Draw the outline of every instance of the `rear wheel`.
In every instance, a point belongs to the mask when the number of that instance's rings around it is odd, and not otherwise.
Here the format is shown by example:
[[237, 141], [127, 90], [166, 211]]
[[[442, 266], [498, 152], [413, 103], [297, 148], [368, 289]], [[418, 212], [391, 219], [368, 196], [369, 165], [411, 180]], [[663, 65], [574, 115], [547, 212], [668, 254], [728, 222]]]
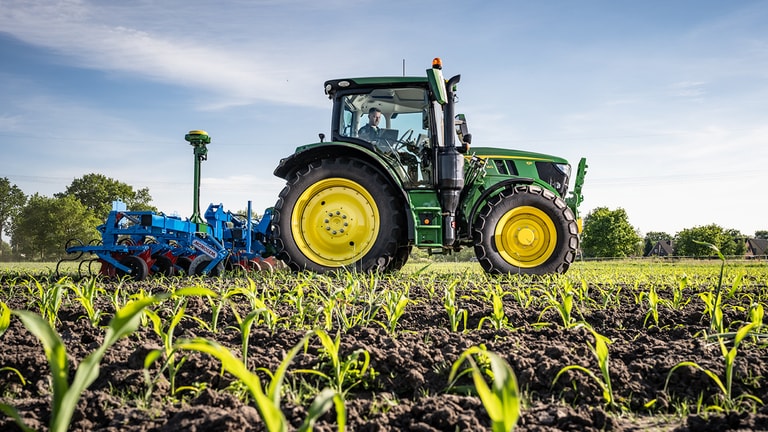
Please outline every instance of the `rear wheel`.
[[487, 273], [513, 273], [534, 274], [565, 273], [575, 258], [579, 243], [577, 226], [574, 215], [563, 200], [547, 189], [534, 185], [518, 185], [512, 189], [503, 191], [491, 199], [481, 211], [474, 225], [475, 252], [479, 262]]
[[340, 158], [316, 161], [290, 176], [274, 208], [273, 219], [278, 255], [293, 271], [307, 270], [323, 272], [346, 268], [362, 271], [383, 271], [393, 263], [405, 262], [400, 254], [406, 225], [402, 201], [384, 176], [368, 164], [356, 159]]

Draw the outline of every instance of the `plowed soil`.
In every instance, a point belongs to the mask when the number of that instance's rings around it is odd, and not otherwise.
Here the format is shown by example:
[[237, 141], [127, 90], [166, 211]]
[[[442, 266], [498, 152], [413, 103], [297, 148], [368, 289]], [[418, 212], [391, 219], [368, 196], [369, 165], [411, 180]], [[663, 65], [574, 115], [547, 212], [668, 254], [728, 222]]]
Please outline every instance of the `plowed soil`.
[[[524, 307], [508, 295], [503, 306], [508, 325], [498, 329], [482, 318], [491, 315], [491, 303], [458, 297], [459, 306], [468, 311], [467, 331], [451, 332], [441, 294], [430, 297], [430, 286], [415, 286], [395, 336], [378, 324], [356, 326], [340, 334], [342, 357], [362, 348], [370, 353], [370, 366], [375, 372], [346, 393], [347, 431], [490, 431], [490, 420], [479, 398], [449, 389], [448, 377], [452, 364], [467, 347], [481, 344], [504, 357], [514, 370], [525, 399], [517, 430], [525, 431], [768, 430], [768, 409], [753, 398], [768, 402], [768, 358], [765, 345], [746, 340], [736, 356], [732, 393], [736, 408], [722, 414], [705, 408], [722, 404], [722, 392], [711, 378], [696, 368], [681, 367], [672, 374], [665, 392], [665, 384], [671, 368], [682, 361], [692, 361], [724, 378], [724, 359], [719, 345], [706, 339], [710, 321], [694, 291], [685, 292], [692, 300], [679, 311], [660, 305], [658, 326], [646, 322], [646, 306], [632, 301], [630, 293], [621, 304], [599, 309], [576, 304], [574, 314], [610, 340], [610, 375], [618, 407], [607, 407], [597, 380], [577, 371], [567, 372], [553, 384], [559, 371], [567, 365], [580, 365], [600, 376], [597, 362], [590, 348], [594, 337], [583, 327], [565, 328], [554, 309]], [[149, 323], [111, 347], [104, 359], [99, 377], [82, 396], [70, 426], [72, 431], [265, 431], [253, 401], [245, 401], [232, 376], [222, 372], [220, 362], [205, 354], [185, 351], [186, 360], [176, 377], [177, 395], [170, 394], [167, 378], [158, 380], [148, 398], [144, 362], [147, 353], [163, 345]], [[0, 368], [15, 368], [26, 383], [8, 369], [0, 369], [0, 402], [14, 406], [28, 426], [36, 430], [47, 430], [51, 412], [50, 371], [42, 345], [15, 316], [0, 340]], [[64, 300], [55, 327], [66, 344], [72, 377], [78, 364], [104, 341], [104, 328], [115, 309], [104, 298], [97, 304], [105, 313], [100, 327], [93, 327], [78, 302]], [[324, 385], [315, 377], [297, 370], [324, 370], [320, 341], [315, 336], [291, 363], [282, 402], [283, 412], [294, 428], [301, 426], [311, 399], [305, 396], [308, 383]], [[271, 331], [261, 322], [252, 328], [247, 363], [251, 370], [275, 370], [290, 349], [300, 341], [307, 331], [280, 326]], [[223, 308], [216, 333], [191, 318], [182, 319], [173, 336], [177, 338], [205, 337], [240, 353], [240, 331], [231, 308]], [[18, 282], [11, 288], [6, 280], [0, 288], [0, 298], [12, 309], [39, 310], [19, 293]], [[210, 303], [201, 297], [189, 298], [185, 315], [210, 322], [213, 313]], [[747, 318], [743, 304], [725, 308], [725, 320], [735, 328]], [[131, 292], [163, 290], [157, 282], [122, 283], [121, 289]], [[314, 427], [320, 431], [336, 430], [333, 408]], [[0, 431], [20, 430], [11, 418], [0, 414]], [[284, 318], [297, 312], [287, 305], [275, 311]], [[147, 370], [152, 378], [159, 374], [159, 361]], [[225, 279], [209, 281], [223, 287], [232, 282]], [[376, 318], [387, 322], [381, 309]]]

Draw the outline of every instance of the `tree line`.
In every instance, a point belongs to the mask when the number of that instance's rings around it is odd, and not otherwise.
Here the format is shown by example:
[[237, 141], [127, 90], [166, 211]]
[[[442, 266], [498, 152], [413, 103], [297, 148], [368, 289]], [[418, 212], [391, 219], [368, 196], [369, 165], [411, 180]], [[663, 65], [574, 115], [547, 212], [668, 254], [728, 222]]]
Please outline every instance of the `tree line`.
[[101, 239], [96, 227], [103, 223], [111, 210], [113, 201], [122, 200], [132, 210], [157, 210], [151, 204], [151, 196], [148, 188], [135, 190], [132, 186], [100, 174], [91, 173], [76, 179], [63, 191], [51, 197], [44, 196], [37, 193], [28, 196], [7, 178], [0, 178], [0, 238], [4, 235], [10, 237], [10, 243], [0, 242], [0, 261], [56, 261], [64, 254], [64, 246], [70, 239], [77, 239], [85, 243]]
[[[581, 243], [582, 256], [587, 258], [604, 257], [614, 258], [621, 257], [647, 256], [658, 242], [667, 242], [674, 247], [674, 256], [697, 257], [713, 256], [713, 250], [706, 243], [714, 245], [726, 256], [743, 256], [746, 251], [746, 240], [748, 236], [735, 229], [724, 228], [716, 224], [712, 224], [684, 229], [673, 235], [663, 232], [649, 232], [643, 236], [630, 223], [626, 211], [621, 208], [612, 210], [605, 207], [600, 207], [593, 210], [585, 217]], [[768, 240], [768, 230], [756, 231], [753, 238]]]

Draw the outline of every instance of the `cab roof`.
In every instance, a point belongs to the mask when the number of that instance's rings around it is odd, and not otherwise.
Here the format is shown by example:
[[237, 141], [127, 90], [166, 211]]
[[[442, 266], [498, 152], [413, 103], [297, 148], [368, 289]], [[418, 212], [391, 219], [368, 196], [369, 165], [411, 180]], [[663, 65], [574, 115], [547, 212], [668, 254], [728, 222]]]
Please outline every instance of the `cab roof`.
[[425, 87], [429, 86], [427, 76], [422, 77], [369, 77], [345, 78], [328, 80], [324, 84], [325, 93], [330, 96], [340, 90], [352, 90], [358, 88], [393, 87], [398, 86], [404, 86]]

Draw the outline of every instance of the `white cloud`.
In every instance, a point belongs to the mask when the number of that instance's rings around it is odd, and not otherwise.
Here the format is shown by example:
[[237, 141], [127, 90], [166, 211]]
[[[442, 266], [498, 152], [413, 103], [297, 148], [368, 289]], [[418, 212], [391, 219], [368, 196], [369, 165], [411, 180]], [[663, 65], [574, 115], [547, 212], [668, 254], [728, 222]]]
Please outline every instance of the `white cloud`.
[[[315, 67], [311, 70], [291, 65], [303, 64], [315, 65], [322, 55], [310, 43], [301, 51], [291, 52], [295, 45], [267, 44], [256, 47], [251, 41], [239, 43], [210, 41], [206, 33], [197, 33], [194, 27], [184, 28], [182, 33], [152, 31], [140, 29], [141, 22], [116, 24], [119, 19], [106, 13], [110, 8], [99, 11], [96, 6], [80, 0], [66, 0], [52, 3], [47, 1], [38, 2], [5, 0], [0, 3], [0, 21], [4, 22], [3, 30], [28, 43], [49, 48], [77, 61], [77, 66], [129, 74], [164, 83], [185, 86], [215, 95], [212, 104], [206, 105], [209, 110], [212, 106], [223, 107], [252, 103], [259, 100], [302, 105], [316, 105], [322, 102], [322, 98], [306, 98], [308, 92], [316, 93], [318, 86]], [[169, 22], [179, 18], [174, 11], [159, 7], [146, 10], [146, 14], [162, 14]], [[224, 25], [222, 31], [236, 31]]]

